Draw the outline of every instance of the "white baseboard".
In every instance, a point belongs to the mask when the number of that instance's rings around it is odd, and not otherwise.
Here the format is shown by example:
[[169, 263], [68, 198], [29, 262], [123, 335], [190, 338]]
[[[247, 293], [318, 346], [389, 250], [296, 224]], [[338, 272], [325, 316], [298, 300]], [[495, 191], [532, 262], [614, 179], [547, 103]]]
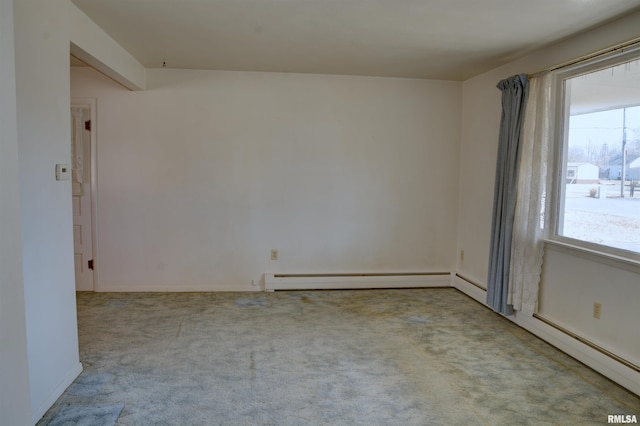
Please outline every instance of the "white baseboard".
[[452, 275], [452, 287], [453, 287], [466, 294], [470, 297], [488, 307], [486, 303], [486, 290], [478, 285], [468, 280], [464, 279], [458, 275]]
[[58, 385], [45, 401], [34, 411], [32, 411], [32, 421], [34, 425], [41, 419], [73, 381], [80, 375], [83, 370], [82, 364], [79, 361], [63, 378]]
[[451, 274], [447, 272], [439, 272], [437, 273], [409, 273], [405, 274], [395, 273], [384, 274], [380, 273], [320, 274], [265, 274], [265, 291], [284, 290], [340, 289], [363, 289], [386, 288], [412, 288], [435, 287], [451, 287]]
[[[555, 347], [634, 393], [640, 396], [640, 373], [565, 333], [535, 317], [521, 315], [515, 314], [506, 318]], [[458, 276], [454, 276], [452, 282], [454, 287], [486, 306], [486, 291]]]
[[210, 285], [197, 285], [175, 286], [170, 286], [166, 285], [162, 286], [137, 286], [115, 285], [101, 285], [99, 289], [95, 292], [242, 292], [263, 291], [262, 285], [253, 286], [249, 284], [242, 285], [224, 284], [212, 284]]

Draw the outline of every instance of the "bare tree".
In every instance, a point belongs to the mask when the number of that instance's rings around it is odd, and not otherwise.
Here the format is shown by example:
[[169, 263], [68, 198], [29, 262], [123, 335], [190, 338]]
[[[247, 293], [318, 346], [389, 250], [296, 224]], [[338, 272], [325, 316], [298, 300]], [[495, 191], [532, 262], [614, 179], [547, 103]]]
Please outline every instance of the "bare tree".
[[586, 155], [584, 147], [573, 145], [568, 147], [568, 161], [571, 162], [582, 162], [587, 161], [586, 159]]

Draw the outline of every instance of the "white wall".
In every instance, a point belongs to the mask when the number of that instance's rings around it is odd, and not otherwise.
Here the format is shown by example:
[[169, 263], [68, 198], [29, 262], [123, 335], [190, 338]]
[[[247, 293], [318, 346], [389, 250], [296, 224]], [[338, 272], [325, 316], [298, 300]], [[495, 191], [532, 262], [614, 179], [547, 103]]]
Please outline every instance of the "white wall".
[[[531, 73], [640, 36], [640, 13], [635, 13], [620, 20], [534, 53], [524, 58], [463, 82], [462, 143], [461, 147], [458, 232], [458, 251], [465, 250], [464, 261], [458, 260], [458, 273], [486, 288], [495, 167], [501, 105], [500, 91], [495, 87], [499, 80], [518, 73]], [[637, 308], [640, 274], [623, 266], [610, 263], [597, 263], [591, 258], [547, 248], [545, 255], [540, 313], [545, 317], [589, 340], [600, 344], [614, 353], [637, 363], [640, 358], [640, 343], [637, 327], [640, 322], [640, 312]], [[600, 320], [594, 320], [591, 316], [594, 301], [601, 301], [604, 314]], [[640, 383], [640, 375], [634, 372], [627, 383]]]
[[26, 425], [31, 423], [29, 403], [29, 382], [27, 364], [27, 355], [26, 332], [21, 252], [18, 185], [18, 168], [15, 67], [12, 0], [0, 0], [0, 201], [0, 343], [0, 411], [3, 423], [10, 425]]
[[70, 163], [69, 26], [66, 0], [25, 0], [14, 2], [15, 51], [17, 100], [17, 120], [20, 211], [22, 242], [22, 254], [31, 408], [34, 422], [42, 415], [81, 370], [78, 351], [74, 279], [71, 197], [70, 181], [55, 181], [55, 163]]
[[[640, 366], [640, 315], [637, 310], [640, 299], [640, 279], [639, 268], [627, 267], [591, 255], [577, 254], [563, 247], [551, 244], [547, 246], [540, 303], [540, 313], [557, 324], [562, 324], [592, 341], [634, 363]], [[592, 315], [594, 301], [602, 304], [601, 319], [595, 319]]]
[[[295, 74], [169, 70], [147, 70], [147, 92], [129, 92], [89, 69], [72, 69], [72, 97], [97, 97], [99, 290], [188, 290], [257, 289], [249, 284], [267, 272], [416, 271], [450, 271], [454, 267], [461, 84], [455, 82]], [[279, 249], [279, 261], [270, 261], [270, 248]]]

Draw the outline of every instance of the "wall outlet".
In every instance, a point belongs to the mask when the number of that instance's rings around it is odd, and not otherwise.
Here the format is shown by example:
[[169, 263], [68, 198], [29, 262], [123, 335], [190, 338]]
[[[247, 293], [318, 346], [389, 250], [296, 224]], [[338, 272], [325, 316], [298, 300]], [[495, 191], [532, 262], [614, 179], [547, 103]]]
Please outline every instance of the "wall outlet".
[[276, 249], [271, 249], [271, 260], [278, 260], [278, 250]]
[[597, 302], [595, 302], [593, 306], [593, 317], [597, 319], [600, 319], [601, 313], [601, 304]]
[[251, 280], [251, 284], [252, 286], [256, 286], [257, 285], [256, 280]]

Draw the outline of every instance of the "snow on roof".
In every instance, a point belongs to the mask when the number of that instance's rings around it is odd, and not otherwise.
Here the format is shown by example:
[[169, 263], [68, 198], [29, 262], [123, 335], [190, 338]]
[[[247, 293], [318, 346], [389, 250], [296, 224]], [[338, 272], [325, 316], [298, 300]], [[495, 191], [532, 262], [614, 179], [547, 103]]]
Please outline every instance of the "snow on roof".
[[595, 167], [599, 167], [591, 163], [585, 162], [568, 162], [567, 165], [569, 167], [579, 167], [585, 165], [590, 165]]

